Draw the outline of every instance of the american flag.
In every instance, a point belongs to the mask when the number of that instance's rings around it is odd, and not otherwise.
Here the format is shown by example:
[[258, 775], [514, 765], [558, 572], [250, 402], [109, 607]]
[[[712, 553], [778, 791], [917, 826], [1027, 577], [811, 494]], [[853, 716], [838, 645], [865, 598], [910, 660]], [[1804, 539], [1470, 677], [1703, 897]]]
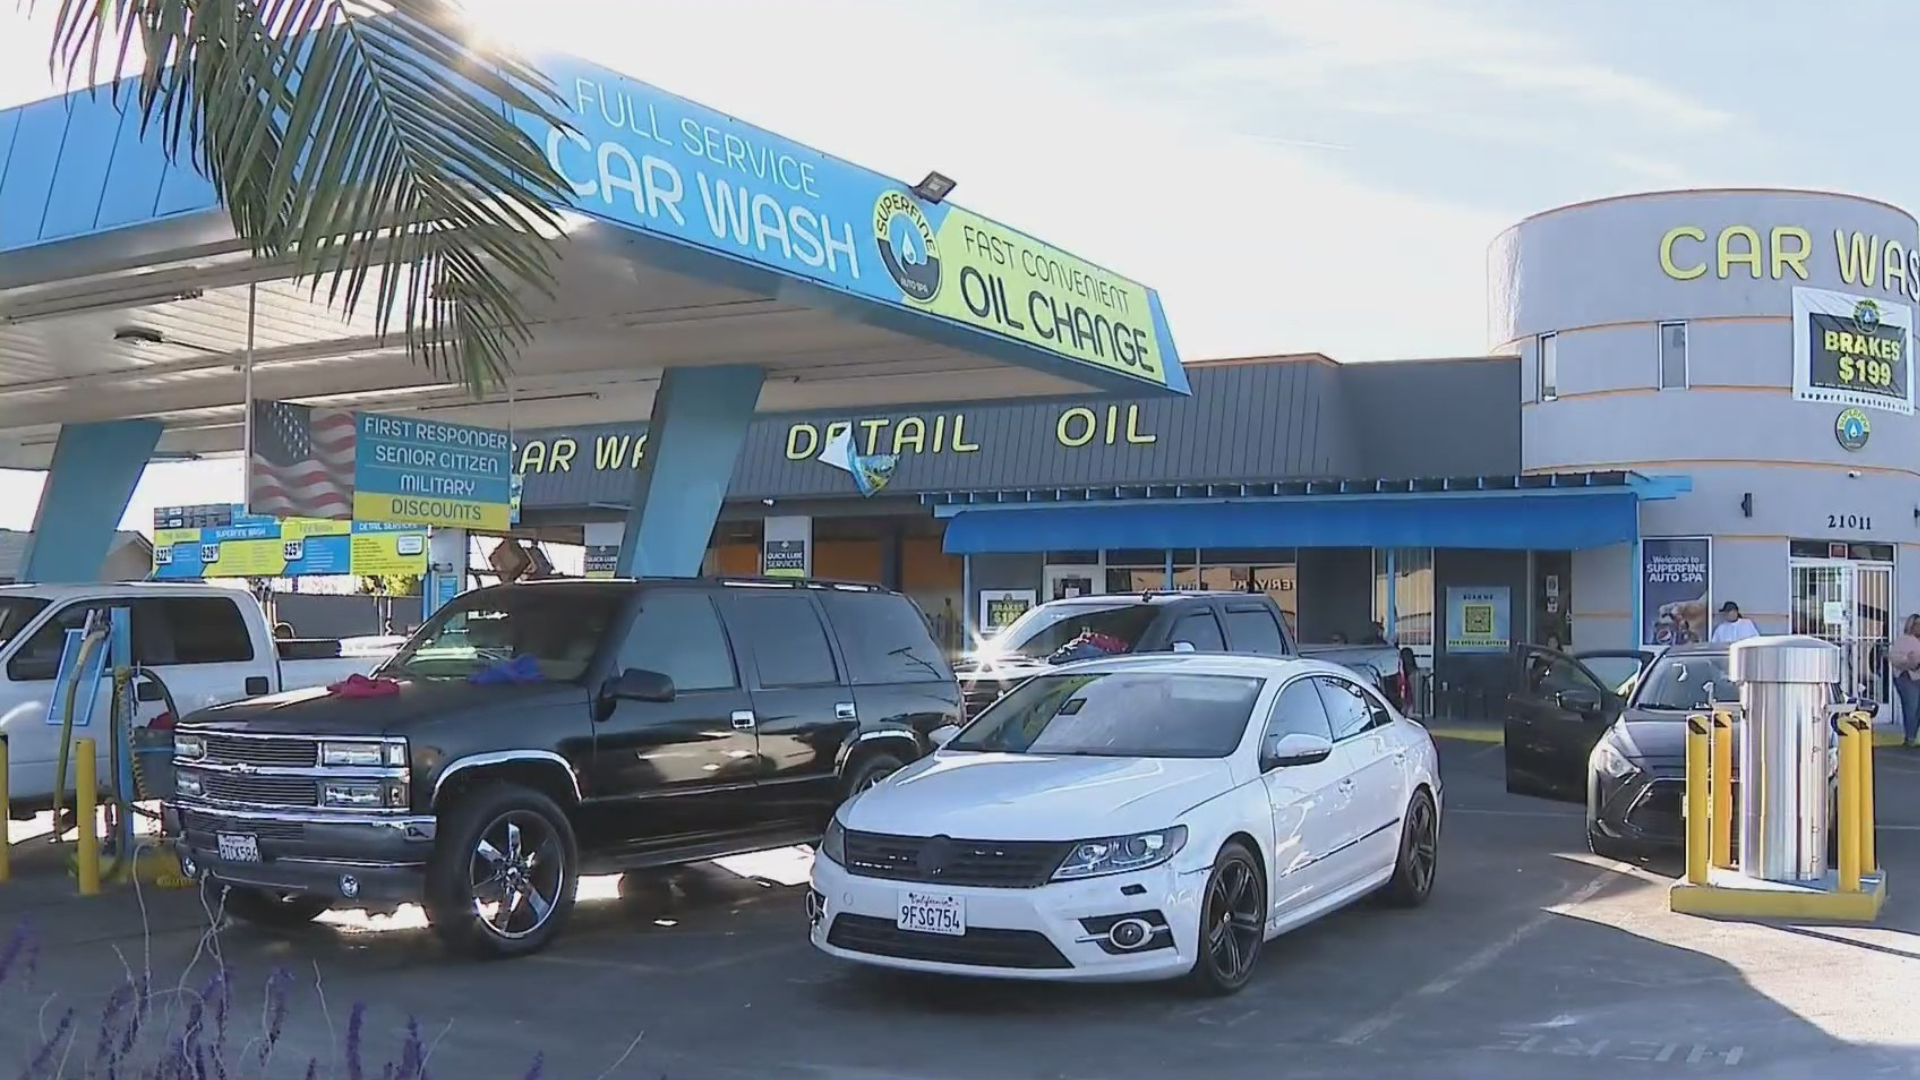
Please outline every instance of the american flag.
[[248, 510], [253, 513], [284, 517], [352, 519], [357, 418], [350, 410], [316, 408], [276, 401], [256, 401], [253, 406]]

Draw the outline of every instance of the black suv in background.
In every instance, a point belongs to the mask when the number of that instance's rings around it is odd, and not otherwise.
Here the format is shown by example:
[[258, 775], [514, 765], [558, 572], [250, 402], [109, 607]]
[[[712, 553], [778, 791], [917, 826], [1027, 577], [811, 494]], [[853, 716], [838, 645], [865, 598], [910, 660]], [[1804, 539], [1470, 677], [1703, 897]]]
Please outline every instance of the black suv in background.
[[201, 711], [183, 720], [174, 737], [181, 860], [189, 875], [223, 889], [226, 911], [255, 923], [289, 925], [313, 919], [336, 902], [422, 902], [436, 931], [453, 946], [482, 955], [516, 955], [541, 948], [566, 922], [579, 876], [695, 861], [815, 840], [840, 801], [931, 750], [933, 732], [962, 722], [960, 689], [919, 608], [903, 596], [868, 586], [811, 580], [686, 580], [534, 582], [466, 592], [437, 614], [366, 684], [251, 699]]

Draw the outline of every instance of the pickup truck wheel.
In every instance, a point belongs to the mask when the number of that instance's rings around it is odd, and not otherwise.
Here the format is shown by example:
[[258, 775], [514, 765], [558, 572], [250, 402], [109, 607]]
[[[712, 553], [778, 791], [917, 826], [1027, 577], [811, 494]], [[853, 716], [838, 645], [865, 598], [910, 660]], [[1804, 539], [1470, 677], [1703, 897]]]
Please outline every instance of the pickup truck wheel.
[[243, 921], [267, 928], [288, 929], [308, 924], [331, 908], [333, 902], [327, 897], [308, 894], [285, 894], [244, 886], [221, 886], [217, 884], [207, 892], [209, 905], [215, 912], [221, 911]]
[[905, 767], [905, 763], [890, 754], [873, 754], [863, 759], [848, 776], [846, 787], [846, 797], [851, 798], [862, 793], [883, 781], [894, 773]]
[[511, 784], [487, 786], [462, 797], [448, 813], [442, 812], [437, 844], [428, 865], [426, 907], [432, 928], [452, 948], [480, 958], [512, 957], [539, 951], [558, 933], [573, 907], [577, 885], [577, 841], [565, 814], [552, 800], [535, 791]]

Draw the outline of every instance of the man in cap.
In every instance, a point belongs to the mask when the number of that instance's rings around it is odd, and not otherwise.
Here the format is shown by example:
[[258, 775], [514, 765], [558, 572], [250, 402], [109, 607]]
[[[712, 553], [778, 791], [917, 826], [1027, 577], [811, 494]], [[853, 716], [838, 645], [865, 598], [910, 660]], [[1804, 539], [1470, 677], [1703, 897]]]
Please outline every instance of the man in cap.
[[1721, 620], [1714, 628], [1709, 641], [1716, 643], [1731, 643], [1759, 636], [1760, 632], [1751, 620], [1743, 616], [1738, 605], [1732, 601], [1728, 601], [1720, 608]]

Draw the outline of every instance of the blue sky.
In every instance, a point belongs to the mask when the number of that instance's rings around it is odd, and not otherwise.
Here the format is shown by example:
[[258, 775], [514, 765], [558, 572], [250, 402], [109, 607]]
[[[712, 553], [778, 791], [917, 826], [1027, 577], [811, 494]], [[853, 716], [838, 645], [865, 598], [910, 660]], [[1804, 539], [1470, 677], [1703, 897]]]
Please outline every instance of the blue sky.
[[[1183, 353], [1190, 358], [1317, 350], [1350, 361], [1475, 353], [1483, 349], [1486, 242], [1520, 216], [1563, 203], [1654, 187], [1779, 185], [1845, 190], [1913, 206], [1920, 152], [1902, 123], [1915, 91], [1895, 42], [1920, 42], [1920, 5], [1909, 0], [1531, 0], [681, 0], [470, 0], [482, 24], [525, 48], [575, 52], [834, 153], [903, 177], [937, 168], [960, 180], [956, 200], [1160, 288]], [[0, 106], [47, 93], [45, 19], [0, 12]], [[156, 502], [234, 499], [240, 485], [231, 466], [156, 467], [129, 517], [138, 520]], [[0, 485], [0, 506], [20, 506], [13, 483]]]

